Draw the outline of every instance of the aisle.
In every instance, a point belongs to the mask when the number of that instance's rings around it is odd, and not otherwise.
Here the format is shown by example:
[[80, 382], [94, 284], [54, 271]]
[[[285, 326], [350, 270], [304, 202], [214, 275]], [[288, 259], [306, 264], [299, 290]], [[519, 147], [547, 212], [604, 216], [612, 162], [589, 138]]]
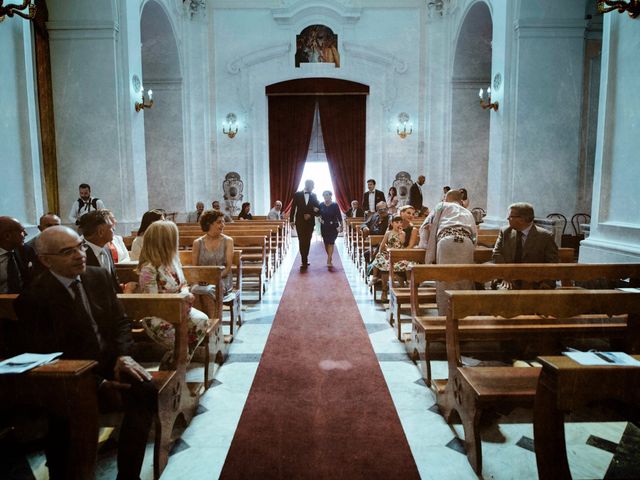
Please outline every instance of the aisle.
[[222, 478], [418, 478], [418, 472], [397, 414], [338, 256], [334, 256], [334, 270], [330, 272], [325, 265], [325, 254], [321, 243], [313, 243], [310, 255], [310, 268], [305, 272], [299, 272], [299, 258], [294, 265], [285, 289], [260, 363], [222, 472]]

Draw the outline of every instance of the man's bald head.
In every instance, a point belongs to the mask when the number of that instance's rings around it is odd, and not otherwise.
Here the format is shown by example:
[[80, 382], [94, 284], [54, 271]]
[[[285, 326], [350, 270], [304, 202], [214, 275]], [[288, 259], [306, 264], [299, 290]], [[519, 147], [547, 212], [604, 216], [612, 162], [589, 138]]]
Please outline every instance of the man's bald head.
[[42, 232], [48, 228], [54, 226], [61, 225], [61, 220], [59, 216], [52, 213], [48, 213], [41, 216], [39, 222], [38, 229]]
[[84, 272], [86, 268], [86, 256], [84, 242], [80, 236], [72, 229], [65, 226], [52, 226], [41, 233], [36, 241], [36, 248], [39, 257], [42, 263], [53, 272], [68, 278], [72, 278]]
[[24, 239], [27, 235], [25, 230], [21, 223], [16, 219], [8, 216], [0, 216], [0, 247], [8, 251], [12, 250], [23, 245]]
[[463, 199], [462, 197], [462, 193], [460, 190], [456, 189], [455, 190], [451, 190], [446, 194], [445, 199], [446, 202], [457, 203], [461, 203]]

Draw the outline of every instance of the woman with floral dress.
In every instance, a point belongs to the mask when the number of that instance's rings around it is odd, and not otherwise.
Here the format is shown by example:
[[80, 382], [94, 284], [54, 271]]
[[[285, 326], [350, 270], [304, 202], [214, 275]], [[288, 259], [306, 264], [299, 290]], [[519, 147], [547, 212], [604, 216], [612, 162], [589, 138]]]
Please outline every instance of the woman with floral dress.
[[[369, 284], [373, 284], [378, 280], [380, 273], [389, 271], [389, 249], [394, 248], [400, 249], [405, 248], [405, 240], [406, 234], [403, 228], [403, 221], [401, 215], [394, 215], [391, 221], [390, 229], [386, 232], [380, 245], [379, 251], [370, 266], [370, 276]], [[394, 273], [406, 272], [407, 268], [415, 263], [405, 260], [403, 260], [394, 264]]]
[[[140, 256], [138, 269], [140, 293], [187, 293], [190, 305], [194, 300], [194, 295], [189, 292], [189, 287], [185, 280], [178, 254], [178, 229], [174, 222], [161, 220], [151, 224], [145, 233], [145, 239]], [[142, 321], [145, 330], [152, 340], [170, 349], [174, 348], [175, 329], [168, 321], [155, 317], [149, 317]], [[188, 325], [189, 351], [190, 357], [204, 337], [210, 325], [208, 315], [194, 308], [189, 306], [189, 320]]]

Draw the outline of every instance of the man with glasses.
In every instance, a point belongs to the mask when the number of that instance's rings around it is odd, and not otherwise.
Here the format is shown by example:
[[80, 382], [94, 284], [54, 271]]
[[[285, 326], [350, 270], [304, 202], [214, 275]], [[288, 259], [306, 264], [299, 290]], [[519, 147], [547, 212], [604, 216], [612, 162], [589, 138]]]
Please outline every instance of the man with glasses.
[[[532, 204], [522, 202], [509, 205], [508, 221], [509, 225], [501, 229], [493, 249], [493, 263], [555, 263], [559, 262], [558, 248], [556, 244], [552, 233], [534, 224], [534, 210]], [[553, 288], [553, 282], [534, 286]], [[503, 283], [502, 287], [509, 288], [519, 285], [510, 285]]]
[[17, 219], [6, 216], [0, 216], [0, 293], [20, 293], [24, 287], [28, 284], [31, 278], [33, 262], [35, 258], [35, 254], [32, 248], [24, 244], [24, 240], [27, 235], [26, 230]]
[[[38, 256], [47, 269], [16, 299], [15, 306], [18, 317], [14, 339], [15, 353], [30, 352], [42, 353], [60, 351], [64, 359], [93, 359], [99, 363], [95, 370], [100, 408], [103, 412], [111, 411], [121, 403], [125, 412], [119, 437], [118, 460], [118, 478], [138, 478], [155, 409], [157, 392], [148, 372], [128, 355], [132, 346], [131, 325], [111, 285], [111, 279], [105, 269], [86, 266], [87, 245], [72, 229], [62, 226], [53, 226], [44, 231], [37, 240]], [[50, 478], [70, 478], [71, 465], [67, 464], [69, 427], [62, 419], [50, 417], [45, 449]]]

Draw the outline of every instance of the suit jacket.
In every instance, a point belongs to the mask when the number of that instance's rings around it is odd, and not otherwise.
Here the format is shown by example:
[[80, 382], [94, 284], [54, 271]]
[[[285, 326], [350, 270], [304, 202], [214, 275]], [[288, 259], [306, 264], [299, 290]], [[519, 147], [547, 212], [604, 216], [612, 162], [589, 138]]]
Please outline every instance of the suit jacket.
[[420, 212], [423, 207], [423, 196], [420, 188], [417, 183], [413, 183], [410, 188], [409, 193], [409, 204], [415, 208], [416, 212]]
[[[188, 213], [186, 222], [189, 223], [198, 223], [199, 219], [199, 216], [197, 211], [193, 211]], [[204, 213], [204, 212], [205, 211], [201, 212]]]
[[[315, 194], [310, 192], [309, 196], [309, 200], [306, 205], [305, 202], [304, 191], [299, 191], [294, 194], [293, 203], [290, 215], [290, 219], [293, 219], [297, 229], [313, 229], [315, 224], [315, 216], [319, 215], [319, 213], [315, 212], [313, 208], [319, 208], [319, 203]], [[309, 214], [312, 216], [307, 220], [304, 219], [304, 214]]]
[[103, 268], [87, 267], [86, 272], [80, 275], [102, 342], [100, 347], [90, 319], [77, 313], [70, 293], [54, 275], [47, 271], [34, 280], [32, 284], [16, 299], [14, 305], [19, 320], [15, 338], [18, 353], [26, 351], [40, 353], [61, 351], [65, 359], [93, 359], [98, 361], [97, 375], [107, 378], [112, 378], [114, 365], [118, 356], [128, 355], [132, 345], [131, 324], [113, 290], [109, 273]]
[[[355, 216], [358, 217], [364, 217], [364, 210], [360, 207], [356, 209], [356, 213]], [[353, 216], [353, 209], [351, 208], [345, 213], [345, 217], [348, 218], [352, 218]]]
[[[116, 293], [123, 293], [120, 284], [111, 252], [108, 248], [104, 248], [110, 267], [110, 275], [113, 288]], [[90, 266], [103, 268], [101, 264], [91, 248], [88, 248], [86, 252], [87, 256], [86, 265]]]
[[[552, 233], [534, 224], [531, 228], [523, 246], [522, 255], [522, 263], [557, 263], [559, 259], [558, 249]], [[494, 263], [513, 263], [515, 258], [515, 253], [517, 237], [517, 231], [508, 226], [500, 230], [496, 243], [493, 250], [493, 259]]]
[[389, 215], [382, 217], [377, 213], [370, 216], [361, 226], [361, 228], [366, 226], [368, 228], [371, 235], [381, 235], [385, 234], [388, 228], [389, 222]]
[[369, 190], [365, 191], [363, 195], [362, 208], [365, 212], [370, 211], [376, 212], [376, 205], [380, 202], [385, 202], [386, 200], [384, 193], [382, 191], [375, 189], [375, 198], [374, 205], [369, 205]]

